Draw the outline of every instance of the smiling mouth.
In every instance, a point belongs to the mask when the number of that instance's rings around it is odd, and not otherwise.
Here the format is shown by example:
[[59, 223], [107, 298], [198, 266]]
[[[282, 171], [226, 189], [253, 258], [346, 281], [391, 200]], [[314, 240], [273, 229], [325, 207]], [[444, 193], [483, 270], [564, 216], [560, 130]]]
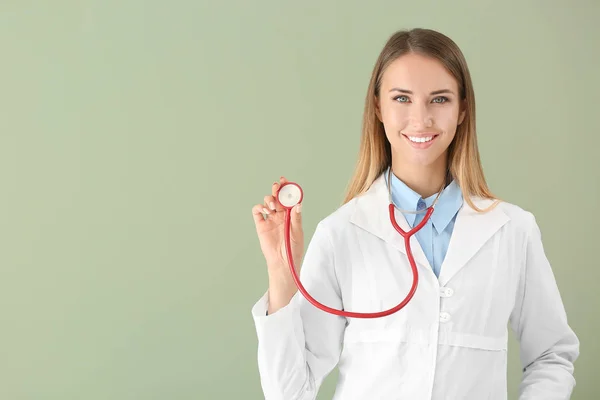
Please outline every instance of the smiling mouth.
[[426, 136], [414, 136], [403, 134], [403, 136], [407, 138], [410, 141], [414, 143], [426, 143], [430, 142], [436, 138], [440, 134], [433, 134]]

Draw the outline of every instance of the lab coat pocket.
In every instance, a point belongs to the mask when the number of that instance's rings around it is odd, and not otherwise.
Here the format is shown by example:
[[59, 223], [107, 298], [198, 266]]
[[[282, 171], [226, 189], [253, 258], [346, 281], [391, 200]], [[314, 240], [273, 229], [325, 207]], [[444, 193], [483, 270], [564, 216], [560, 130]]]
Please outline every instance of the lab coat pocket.
[[[439, 347], [437, 356], [439, 369], [444, 371], [444, 378], [446, 383], [439, 388], [440, 393], [444, 393], [448, 398], [457, 399], [461, 398], [489, 400], [505, 400], [506, 382], [507, 336], [502, 333], [498, 336], [463, 332], [441, 331], [439, 338]], [[454, 385], [455, 381], [464, 383], [459, 386]], [[463, 396], [469, 392], [469, 397]]]
[[[476, 370], [467, 371], [468, 376], [477, 377], [478, 372], [482, 375], [475, 380], [481, 382], [487, 382], [486, 386], [481, 388], [481, 399], [494, 400], [506, 400], [506, 394], [507, 378], [506, 374], [507, 362], [507, 336], [500, 337], [464, 334], [454, 335], [450, 334], [449, 338], [452, 343], [465, 349], [465, 364], [476, 366]], [[456, 376], [455, 379], [460, 379], [460, 376]]]

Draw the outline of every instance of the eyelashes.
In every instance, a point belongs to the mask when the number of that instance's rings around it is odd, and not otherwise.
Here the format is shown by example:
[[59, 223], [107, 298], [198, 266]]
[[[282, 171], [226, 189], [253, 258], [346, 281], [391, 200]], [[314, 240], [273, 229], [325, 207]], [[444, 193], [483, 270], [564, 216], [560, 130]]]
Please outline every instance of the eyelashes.
[[[445, 96], [438, 96], [432, 100], [432, 103], [437, 104], [442, 104], [450, 102], [449, 98]], [[392, 99], [400, 103], [407, 103], [409, 99], [408, 96], [404, 95], [400, 95], [395, 97]], [[404, 99], [401, 102], [400, 99]]]

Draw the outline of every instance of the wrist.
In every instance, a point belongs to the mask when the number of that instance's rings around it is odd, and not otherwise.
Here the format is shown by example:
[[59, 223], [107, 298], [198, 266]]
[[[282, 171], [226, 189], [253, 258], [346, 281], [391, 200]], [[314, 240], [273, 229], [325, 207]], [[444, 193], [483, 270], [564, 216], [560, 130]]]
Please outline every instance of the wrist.
[[271, 314], [283, 307], [289, 304], [290, 301], [298, 290], [291, 276], [283, 276], [279, 274], [269, 276], [269, 306], [268, 313]]

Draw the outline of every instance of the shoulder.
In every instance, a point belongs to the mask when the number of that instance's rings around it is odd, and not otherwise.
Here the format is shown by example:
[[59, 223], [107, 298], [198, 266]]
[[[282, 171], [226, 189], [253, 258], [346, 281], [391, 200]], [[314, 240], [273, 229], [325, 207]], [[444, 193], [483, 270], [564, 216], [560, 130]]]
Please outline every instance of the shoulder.
[[[496, 206], [491, 210], [486, 212], [495, 213], [500, 213], [507, 217], [507, 225], [513, 232], [523, 234], [527, 236], [533, 231], [537, 229], [537, 225], [536, 218], [532, 211], [526, 209], [516, 204], [502, 200], [500, 200]], [[471, 199], [478, 208], [485, 209], [493, 205], [495, 201], [494, 200], [472, 197]], [[477, 211], [471, 210], [473, 213]]]

